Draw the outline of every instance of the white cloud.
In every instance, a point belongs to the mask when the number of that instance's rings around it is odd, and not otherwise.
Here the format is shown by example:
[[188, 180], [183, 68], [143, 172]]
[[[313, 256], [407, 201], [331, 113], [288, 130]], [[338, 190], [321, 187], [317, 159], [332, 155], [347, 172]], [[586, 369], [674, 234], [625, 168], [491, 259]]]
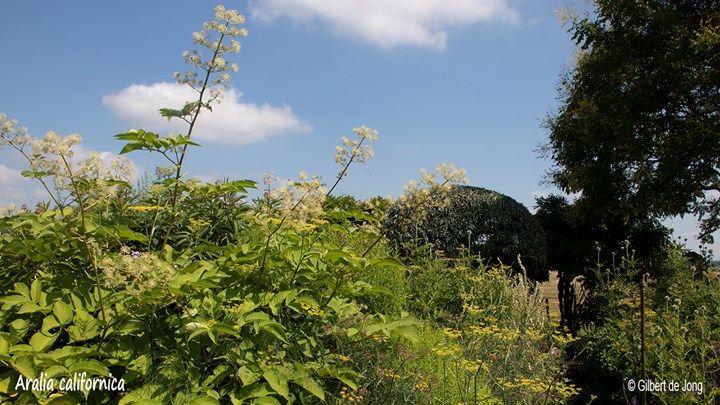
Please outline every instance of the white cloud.
[[[244, 144], [260, 141], [269, 137], [287, 133], [297, 133], [308, 132], [313, 128], [295, 116], [291, 108], [286, 105], [277, 107], [267, 104], [259, 105], [241, 102], [242, 93], [231, 87], [225, 91], [221, 104], [213, 104], [213, 111], [203, 110], [197, 121], [193, 134], [194, 140], [230, 144]], [[159, 131], [173, 131], [179, 134], [187, 131], [188, 124], [179, 119], [168, 120], [160, 115], [158, 109], [163, 108], [181, 109], [184, 104], [197, 98], [197, 93], [186, 85], [163, 82], [148, 85], [138, 84], [132, 85], [115, 94], [104, 96], [102, 102], [113, 110], [118, 117], [132, 126], [154, 132]]]
[[38, 182], [22, 176], [20, 171], [0, 164], [0, 207], [6, 207], [12, 203], [18, 206], [22, 204], [27, 204], [31, 206], [42, 199], [48, 199], [47, 195]]
[[444, 50], [447, 42], [447, 28], [469, 25], [481, 22], [499, 22], [513, 23], [519, 20], [518, 14], [503, 0], [316, 0], [262, 0], [250, 2], [250, 8], [253, 18], [267, 21], [286, 16], [292, 19], [306, 22], [316, 18], [327, 23], [337, 32], [344, 35], [358, 38], [385, 47], [404, 45], [431, 47]]

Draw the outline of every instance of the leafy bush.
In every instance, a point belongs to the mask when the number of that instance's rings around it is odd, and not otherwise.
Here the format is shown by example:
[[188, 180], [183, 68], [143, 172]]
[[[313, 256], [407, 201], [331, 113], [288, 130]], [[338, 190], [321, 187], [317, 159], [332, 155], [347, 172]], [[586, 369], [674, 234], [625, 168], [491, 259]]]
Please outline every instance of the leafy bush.
[[[696, 277], [696, 268], [685, 258], [682, 246], [666, 247], [665, 260], [660, 264], [659, 277], [650, 279], [647, 285], [645, 314], [646, 318], [646, 367], [647, 379], [657, 382], [679, 382], [684, 389], [685, 382], [702, 383], [701, 389], [671, 391], [666, 389], [647, 394], [653, 403], [671, 404], [684, 403], [715, 403], [720, 396], [719, 353], [720, 330], [717, 315], [709, 308], [717, 308], [720, 301], [720, 282], [713, 275]], [[638, 382], [642, 377], [640, 279], [641, 275], [636, 262], [630, 252], [607, 271], [598, 271], [596, 278], [597, 286], [593, 289], [594, 302], [598, 309], [598, 322], [588, 325], [581, 331], [580, 358], [587, 364], [593, 364], [590, 391], [598, 393], [605, 401], [639, 400], [641, 393], [628, 389], [628, 381]]]
[[399, 203], [395, 203], [389, 207], [384, 225], [386, 234], [392, 245], [404, 256], [408, 256], [417, 244], [431, 243], [435, 249], [444, 251], [445, 255], [452, 258], [458, 257], [462, 248], [467, 247], [472, 253], [491, 260], [497, 260], [501, 263], [510, 264], [519, 272], [520, 268], [517, 258], [521, 257], [530, 278], [534, 280], [543, 281], [548, 280], [548, 274], [543, 265], [547, 248], [542, 228], [537, 221], [524, 206], [511, 198], [491, 190], [475, 187], [457, 185], [450, 188], [447, 193], [432, 196], [430, 202], [423, 206], [423, 213], [417, 212], [414, 207]]
[[[226, 180], [208, 184], [183, 177], [181, 169], [190, 145], [194, 119], [216, 99], [233, 66], [217, 59], [238, 49], [237, 41], [227, 37], [244, 36], [242, 15], [218, 6], [214, 20], [193, 36], [197, 44], [213, 51], [212, 59], [204, 61], [199, 53], [186, 53], [186, 60], [205, 76], [204, 82], [191, 72], [177, 79], [197, 89], [200, 98], [177, 109], [161, 108], [162, 116], [187, 122], [188, 134], [164, 136], [140, 129], [115, 136], [126, 143], [121, 153], [143, 150], [160, 153], [173, 164], [133, 190], [126, 165], [114, 173], [95, 158], [73, 166], [72, 147], [80, 142], [79, 136], [62, 137], [52, 134], [36, 141], [0, 113], [0, 146], [11, 145], [25, 157], [33, 170], [23, 173], [43, 183], [52, 201], [33, 212], [11, 210], [0, 218], [0, 282], [7, 286], [0, 298], [0, 401], [24, 404], [154, 404], [409, 403], [506, 402], [521, 403], [564, 402], [576, 391], [563, 380], [562, 350], [568, 339], [557, 331], [525, 277], [510, 277], [506, 267], [491, 267], [469, 255], [459, 265], [445, 257], [428, 257], [427, 268], [408, 268], [393, 256], [377, 227], [388, 202], [379, 198], [364, 203], [349, 197], [327, 199], [353, 162], [360, 163], [373, 154], [364, 142], [377, 140], [377, 132], [365, 127], [353, 129], [359, 140], [344, 139], [336, 157], [341, 169], [329, 192], [319, 177], [300, 173], [299, 179], [269, 190], [252, 205], [246, 203], [247, 190], [257, 185], [251, 180]], [[466, 176], [449, 164], [437, 167], [445, 182], [430, 187], [437, 195]], [[402, 200], [422, 210], [424, 190], [412, 190]], [[438, 296], [424, 296], [439, 279], [448, 282]]]

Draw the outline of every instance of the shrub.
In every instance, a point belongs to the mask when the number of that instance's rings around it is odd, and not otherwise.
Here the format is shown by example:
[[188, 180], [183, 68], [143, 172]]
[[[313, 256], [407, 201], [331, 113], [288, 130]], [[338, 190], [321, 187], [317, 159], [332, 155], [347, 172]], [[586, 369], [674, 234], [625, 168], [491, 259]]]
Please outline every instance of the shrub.
[[[646, 289], [645, 321], [647, 379], [669, 384], [673, 381], [681, 383], [680, 390], [672, 391], [665, 389], [647, 393], [650, 403], [670, 404], [685, 403], [715, 403], [720, 395], [719, 352], [720, 331], [717, 316], [710, 308], [716, 308], [720, 300], [720, 281], [714, 277], [695, 277], [695, 269], [684, 256], [682, 246], [670, 246], [665, 249], [665, 260], [659, 265], [658, 278], [649, 279]], [[606, 271], [598, 271], [593, 295], [598, 321], [581, 329], [579, 334], [582, 338], [579, 347], [584, 348], [580, 355], [583, 362], [592, 366], [590, 391], [596, 391], [606, 401], [639, 400], [640, 393], [629, 389], [628, 381], [637, 382], [642, 376], [640, 281], [641, 275], [633, 255], [629, 253]], [[702, 390], [683, 390], [686, 382], [702, 383]]]
[[547, 248], [543, 231], [539, 223], [524, 206], [511, 198], [491, 190], [475, 187], [454, 185], [444, 194], [438, 194], [425, 208], [421, 216], [411, 207], [397, 203], [390, 206], [387, 211], [384, 226], [385, 232], [391, 244], [403, 256], [409, 256], [417, 244], [429, 243], [449, 257], [454, 258], [459, 257], [462, 247], [468, 247], [471, 253], [490, 260], [512, 265], [515, 270], [519, 271], [520, 267], [517, 259], [519, 254], [531, 280], [543, 281], [548, 280], [548, 272], [543, 268]]

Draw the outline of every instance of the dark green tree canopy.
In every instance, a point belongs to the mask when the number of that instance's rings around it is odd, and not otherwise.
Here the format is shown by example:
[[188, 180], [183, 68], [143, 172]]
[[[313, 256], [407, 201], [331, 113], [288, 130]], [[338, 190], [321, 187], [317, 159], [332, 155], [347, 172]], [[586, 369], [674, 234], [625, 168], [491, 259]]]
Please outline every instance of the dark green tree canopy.
[[693, 213], [701, 219], [706, 240], [710, 240], [710, 233], [720, 228], [720, 202], [710, 194], [720, 190], [720, 2], [716, 0], [595, 0], [595, 15], [575, 19], [570, 30], [582, 51], [575, 67], [560, 81], [560, 109], [546, 120], [551, 136], [543, 151], [557, 163], [550, 179], [566, 193], [581, 193], [580, 204], [596, 214], [631, 221], [635, 218], [656, 218]]
[[542, 228], [526, 207], [508, 196], [482, 188], [456, 185], [449, 189], [446, 201], [437, 201], [424, 207], [425, 215], [419, 215], [411, 209], [401, 204], [393, 204], [387, 210], [384, 222], [387, 236], [391, 244], [398, 249], [401, 254], [408, 255], [416, 243], [432, 243], [435, 249], [443, 250], [448, 257], [458, 257], [461, 247], [469, 247], [471, 252], [489, 260], [499, 260], [518, 269], [517, 258], [519, 254], [530, 278], [537, 280], [546, 280], [548, 276], [544, 266], [547, 248]]

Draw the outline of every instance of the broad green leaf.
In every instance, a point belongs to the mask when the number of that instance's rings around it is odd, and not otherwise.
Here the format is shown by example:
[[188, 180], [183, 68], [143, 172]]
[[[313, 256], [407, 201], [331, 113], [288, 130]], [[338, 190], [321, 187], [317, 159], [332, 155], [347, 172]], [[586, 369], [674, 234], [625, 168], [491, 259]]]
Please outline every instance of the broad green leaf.
[[185, 116], [193, 114], [197, 109], [201, 102], [197, 101], [193, 101], [195, 102], [190, 102], [186, 103], [181, 112]]
[[278, 373], [272, 368], [268, 368], [264, 370], [263, 376], [273, 390], [283, 397], [289, 400], [289, 391], [288, 382], [286, 377]]
[[26, 171], [21, 171], [21, 175], [24, 177], [31, 178], [41, 178], [50, 175], [50, 173], [49, 172], [37, 171], [30, 171], [24, 170]]
[[76, 405], [80, 404], [76, 399], [66, 394], [57, 393], [49, 395], [49, 402], [47, 402], [47, 405]]
[[104, 377], [109, 376], [110, 372], [106, 365], [99, 361], [94, 359], [85, 359], [73, 364], [69, 367], [68, 371], [70, 375], [74, 375], [76, 373], [80, 374], [84, 372], [89, 376], [99, 376]]
[[68, 332], [70, 336], [70, 342], [78, 342], [92, 339], [98, 335], [100, 326], [100, 322], [87, 312], [81, 309], [76, 308], [76, 312], [72, 325], [68, 327]]
[[211, 327], [212, 332], [217, 335], [230, 335], [236, 337], [240, 337], [240, 335], [237, 330], [236, 331], [233, 327], [223, 324], [216, 324]]
[[[26, 303], [31, 301], [26, 297], [21, 295], [10, 295], [8, 296], [0, 297], [0, 303], [2, 303], [8, 306], [12, 306]], [[10, 308], [5, 308], [8, 309]]]
[[412, 325], [400, 325], [395, 328], [392, 332], [393, 336], [404, 338], [410, 340], [417, 343], [420, 339], [420, 335], [419, 330], [416, 326]]
[[136, 150], [140, 150], [146, 148], [145, 145], [139, 142], [132, 142], [134, 143], [129, 143], [124, 146], [120, 152], [120, 154], [125, 154]]
[[163, 401], [153, 398], [157, 398], [161, 396], [167, 396], [167, 388], [163, 386], [149, 384], [133, 390], [126, 395], [122, 397], [118, 403], [118, 405], [164, 405]]
[[188, 340], [191, 340], [196, 337], [201, 335], [207, 333], [209, 329], [204, 323], [196, 322], [191, 322], [181, 328], [180, 331], [185, 333], [190, 332], [190, 335], [188, 336]]
[[70, 324], [72, 321], [74, 314], [73, 308], [68, 304], [60, 300], [54, 302], [53, 307], [53, 312], [59, 323], [64, 326]]
[[109, 186], [116, 185], [121, 186], [128, 189], [132, 189], [132, 185], [129, 182], [121, 180], [113, 179], [108, 179], [110, 180], [106, 180], [106, 184], [111, 185]]
[[307, 391], [318, 398], [323, 401], [325, 400], [325, 394], [323, 389], [321, 385], [314, 379], [308, 376], [296, 378], [291, 381], [300, 386]]
[[100, 226], [101, 225], [89, 218], [86, 218], [85, 223], [85, 229], [87, 233], [92, 233], [97, 230]]
[[0, 336], [0, 355], [8, 355], [9, 353], [10, 343], [5, 336], [1, 335]]
[[10, 332], [15, 336], [21, 337], [26, 334], [30, 327], [30, 321], [26, 319], [19, 318], [9, 323], [10, 328]]
[[283, 303], [284, 302], [293, 298], [297, 294], [297, 290], [291, 290], [287, 291], [283, 291], [276, 293], [270, 301], [269, 307], [273, 315], [278, 316]]
[[22, 314], [40, 312], [42, 311], [42, 308], [36, 304], [32, 302], [29, 302], [24, 304], [18, 309], [16, 313], [18, 314]]
[[244, 386], [248, 386], [258, 381], [262, 376], [262, 374], [258, 372], [254, 372], [250, 370], [247, 366], [243, 366], [237, 371], [237, 375], [242, 381]]
[[63, 366], [59, 365], [54, 365], [44, 370], [44, 372], [49, 378], [60, 377], [64, 377], [69, 376], [69, 373], [67, 368]]
[[68, 359], [73, 358], [79, 359], [87, 357], [94, 356], [98, 353], [93, 349], [88, 347], [78, 346], [62, 346], [64, 347], [54, 350], [50, 353], [53, 359], [59, 362], [63, 362]]
[[59, 323], [54, 315], [47, 315], [43, 320], [42, 328], [41, 329], [45, 334], [50, 335], [56, 333], [52, 331], [52, 330], [62, 325]]
[[14, 290], [23, 296], [30, 300], [31, 300], [30, 290], [27, 286], [27, 285], [17, 282], [19, 283], [14, 283]]
[[266, 396], [268, 397], [261, 397], [254, 400], [253, 400], [252, 404], [255, 405], [281, 405], [281, 402], [275, 398], [271, 396]]
[[261, 383], [259, 384], [253, 384], [245, 386], [240, 390], [235, 392], [234, 396], [239, 400], [242, 401], [249, 399], [266, 397], [270, 396], [276, 392], [271, 390], [271, 389], [267, 383]]
[[352, 328], [348, 328], [346, 334], [347, 332], [347, 337], [351, 337], [359, 333], [359, 330], [351, 327]]
[[114, 135], [115, 138], [119, 140], [136, 141], [140, 140], [139, 132], [137, 131], [129, 131], [127, 132]]
[[28, 355], [22, 355], [24, 356], [19, 356], [13, 359], [12, 363], [12, 367], [26, 378], [30, 378], [32, 379], [36, 378], [37, 374], [35, 362], [32, 356]]
[[36, 352], [46, 352], [52, 345], [55, 341], [59, 335], [59, 333], [51, 335], [47, 335], [40, 331], [35, 333], [30, 339], [30, 344]]
[[16, 370], [10, 370], [6, 372], [1, 374], [0, 375], [0, 394], [13, 394], [17, 391], [14, 389], [17, 383], [19, 375]]
[[370, 266], [391, 267], [404, 267], [404, 264], [396, 259], [388, 257], [389, 258], [375, 259], [371, 260], [370, 265]]
[[159, 108], [160, 115], [164, 117], [167, 117], [169, 122], [173, 117], [182, 117], [186, 115], [188, 115], [183, 113], [183, 111], [174, 109], [165, 108], [161, 108], [160, 110]]
[[220, 402], [216, 399], [206, 395], [202, 395], [204, 396], [198, 396], [194, 398], [193, 399], [190, 403], [190, 405], [220, 405]]

